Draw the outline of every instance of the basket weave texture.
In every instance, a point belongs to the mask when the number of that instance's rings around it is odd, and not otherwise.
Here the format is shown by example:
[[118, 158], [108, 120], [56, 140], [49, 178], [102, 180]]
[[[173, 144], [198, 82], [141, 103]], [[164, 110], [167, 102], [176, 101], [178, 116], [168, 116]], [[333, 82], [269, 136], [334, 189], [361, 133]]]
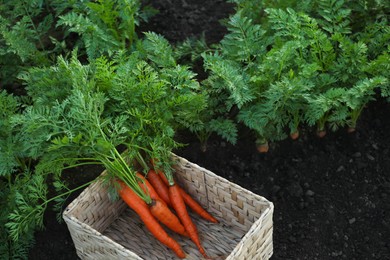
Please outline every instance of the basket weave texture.
[[[175, 166], [175, 176], [178, 183], [215, 217], [221, 222], [217, 224], [208, 222], [191, 213], [190, 214], [197, 227], [201, 242], [208, 255], [216, 260], [222, 259], [237, 260], [262, 260], [269, 259], [273, 252], [273, 244], [272, 240], [273, 230], [273, 204], [264, 198], [249, 191], [209, 171], [178, 156], [174, 155], [174, 159], [178, 162]], [[63, 216], [74, 242], [78, 256], [82, 259], [105, 259], [109, 260], [118, 259], [143, 259], [148, 260], [177, 259], [173, 252], [156, 240], [144, 226], [139, 217], [121, 200], [113, 201], [109, 198], [107, 190], [100, 181], [96, 181], [87, 188], [65, 209]], [[167, 232], [180, 244], [187, 255], [186, 259], [202, 259], [201, 255], [194, 244], [189, 239], [173, 233], [168, 230]]]

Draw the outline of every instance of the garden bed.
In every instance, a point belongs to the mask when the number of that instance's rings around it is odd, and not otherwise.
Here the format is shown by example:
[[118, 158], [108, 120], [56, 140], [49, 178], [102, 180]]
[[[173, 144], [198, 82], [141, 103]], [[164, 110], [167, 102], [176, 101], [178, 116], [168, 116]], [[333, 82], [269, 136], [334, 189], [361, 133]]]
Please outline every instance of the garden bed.
[[[245, 129], [241, 129], [239, 142], [234, 146], [214, 136], [210, 138], [207, 151], [203, 153], [196, 138], [188, 133], [182, 133], [180, 139], [189, 145], [175, 153], [253, 192], [270, 199], [275, 204], [274, 219], [274, 259], [390, 259], [390, 253], [390, 181], [390, 153], [388, 145], [390, 141], [390, 132], [389, 103], [379, 100], [368, 105], [358, 122], [357, 131], [349, 135], [342, 129], [334, 133], [329, 132], [325, 138], [319, 140], [315, 135], [315, 129], [302, 129], [301, 137], [296, 141], [288, 140], [272, 143], [268, 154], [257, 154], [252, 135]], [[146, 25], [149, 29], [162, 34], [173, 43], [192, 35], [198, 36], [204, 31], [208, 42], [218, 42], [226, 31], [217, 21], [233, 11], [232, 6], [222, 1], [167, 1], [149, 1], [161, 12]], [[30, 250], [30, 259], [77, 259], [75, 248], [65, 223], [58, 224], [55, 213], [48, 211], [45, 218], [45, 230], [37, 233], [35, 246]], [[83, 167], [68, 171], [64, 175], [74, 187], [94, 178], [103, 170], [99, 167]], [[75, 193], [67, 201], [71, 201], [79, 194]]]
[[[359, 124], [359, 130], [352, 135], [342, 132], [330, 134], [324, 139], [318, 139], [313, 133], [307, 132], [296, 142], [288, 140], [271, 146], [270, 154], [257, 154], [252, 139], [241, 140], [236, 146], [232, 146], [216, 138], [211, 139], [206, 153], [199, 152], [199, 145], [195, 139], [186, 139], [190, 145], [177, 153], [182, 156], [245, 188], [270, 199], [275, 204], [274, 219], [274, 253], [272, 259], [390, 259], [390, 245], [388, 241], [390, 234], [390, 151], [387, 144], [390, 143], [390, 120], [388, 116], [389, 104], [377, 103], [370, 106], [364, 114]], [[45, 219], [46, 229], [38, 233], [35, 247], [30, 252], [30, 259], [55, 259], [72, 260], [77, 259], [76, 251], [65, 223], [58, 224], [53, 213], [48, 212]], [[102, 172], [100, 167], [81, 168], [82, 175], [90, 179]], [[68, 173], [69, 180], [80, 175], [80, 169]]]

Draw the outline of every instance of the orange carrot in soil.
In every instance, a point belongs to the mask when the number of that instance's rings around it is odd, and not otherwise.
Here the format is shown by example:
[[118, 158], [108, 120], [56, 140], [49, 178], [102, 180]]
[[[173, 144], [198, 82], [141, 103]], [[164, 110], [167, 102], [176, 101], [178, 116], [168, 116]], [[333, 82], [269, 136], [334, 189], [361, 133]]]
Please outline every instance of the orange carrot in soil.
[[168, 188], [163, 182], [161, 178], [155, 171], [151, 169], [148, 173], [147, 175], [147, 179], [151, 184], [157, 193], [160, 197], [168, 206], [172, 206], [169, 195]]
[[[216, 219], [208, 212], [194, 199], [183, 189], [177, 184], [175, 185], [177, 185], [181, 195], [186, 205], [190, 208], [196, 213], [203, 218], [209, 221], [214, 223], [218, 223], [218, 220]], [[161, 172], [158, 174], [166, 185], [169, 186], [169, 184], [168, 180], [165, 175]]]
[[326, 130], [318, 130], [316, 133], [319, 138], [324, 138], [327, 133]]
[[269, 150], [269, 146], [268, 142], [260, 144], [259, 145], [258, 143], [256, 147], [259, 153], [267, 153]]
[[198, 248], [198, 249], [205, 258], [209, 258], [208, 257], [205, 251], [200, 242], [197, 229], [195, 225], [192, 221], [190, 216], [189, 215], [184, 201], [181, 195], [179, 189], [177, 184], [169, 186], [169, 194], [172, 205], [181, 221], [186, 229], [189, 236]]
[[147, 205], [133, 190], [124, 183], [122, 181], [118, 181], [120, 185], [119, 194], [121, 198], [125, 201], [127, 205], [137, 213], [147, 228], [154, 236], [157, 239], [162, 243], [174, 251], [179, 258], [185, 258], [186, 256], [180, 245], [171, 237], [170, 237], [155, 218], [154, 218]]
[[299, 132], [297, 129], [297, 131], [290, 133], [290, 138], [293, 140], [297, 140], [299, 137]]

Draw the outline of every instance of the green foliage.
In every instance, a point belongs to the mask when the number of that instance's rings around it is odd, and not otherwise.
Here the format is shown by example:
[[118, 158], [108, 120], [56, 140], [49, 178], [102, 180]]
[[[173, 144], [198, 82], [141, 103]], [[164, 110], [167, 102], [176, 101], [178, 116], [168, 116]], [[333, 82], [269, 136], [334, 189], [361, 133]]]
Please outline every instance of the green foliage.
[[[56, 64], [49, 67], [35, 67], [28, 70], [21, 74], [20, 78], [26, 86], [27, 93], [33, 100], [36, 103], [40, 105], [50, 105], [57, 100], [62, 101], [69, 95], [72, 88], [83, 90], [91, 89], [92, 87], [88, 82], [91, 77], [92, 69], [90, 66], [81, 64], [77, 57], [77, 52], [74, 51], [69, 61], [62, 57], [58, 57]], [[104, 62], [100, 59], [96, 61], [98, 67], [99, 62]]]
[[331, 88], [323, 93], [314, 94], [307, 97], [308, 105], [307, 109], [305, 113], [305, 118], [310, 127], [317, 124], [317, 131], [326, 131], [326, 123], [329, 123], [332, 130], [335, 130], [344, 125], [345, 125], [347, 119], [348, 113], [348, 109], [343, 102], [347, 90], [344, 88]]
[[207, 54], [203, 55], [205, 69], [212, 71], [211, 76], [207, 79], [207, 83], [210, 88], [214, 88], [210, 91], [221, 92], [227, 92], [227, 100], [224, 100], [228, 110], [235, 105], [242, 107], [246, 103], [250, 101], [254, 98], [254, 94], [250, 86], [250, 77], [243, 70], [240, 66], [240, 64], [232, 60], [228, 60], [223, 57], [217, 53], [213, 54]]
[[80, 40], [76, 44], [80, 49], [84, 50], [91, 61], [96, 58], [105, 55], [112, 56], [117, 51], [131, 48], [133, 44], [138, 38], [136, 32], [136, 28], [142, 20], [146, 21], [149, 17], [155, 13], [151, 7], [141, 8], [141, 1], [137, 0], [100, 0], [98, 1], [87, 1], [82, 8], [75, 8], [71, 11], [65, 14], [60, 16], [57, 26], [63, 26], [70, 32], [76, 33], [80, 36]]
[[39, 201], [45, 200], [47, 193], [47, 186], [45, 185], [44, 176], [37, 174], [32, 174], [27, 172], [22, 175], [19, 175], [15, 181], [10, 192], [13, 196], [12, 200], [14, 201], [16, 209], [11, 212], [8, 217], [8, 221], [5, 226], [9, 230], [9, 234], [13, 241], [17, 241], [23, 236], [38, 228], [43, 228], [43, 215], [46, 205], [41, 205]]
[[361, 42], [354, 42], [350, 39], [345, 36], [341, 36], [340, 34], [336, 34], [332, 37], [338, 44], [339, 49], [340, 53], [334, 67], [332, 69], [332, 73], [342, 82], [353, 82], [362, 76], [364, 67], [367, 63], [367, 47], [365, 43]]
[[210, 49], [206, 42], [205, 36], [203, 34], [199, 39], [194, 37], [190, 37], [186, 39], [182, 42], [176, 44], [173, 54], [176, 59], [180, 61], [181, 64], [186, 63], [187, 63], [191, 66], [194, 66], [201, 58], [202, 53], [206, 52]]
[[307, 103], [305, 98], [309, 96], [313, 92], [314, 85], [311, 81], [300, 78], [283, 78], [283, 79], [270, 86], [264, 93], [264, 108], [261, 112], [268, 115], [269, 119], [278, 131], [278, 132], [282, 133], [287, 129], [283, 129], [287, 126], [290, 133], [298, 132], [299, 125], [303, 123], [303, 116], [307, 109]]
[[[234, 145], [239, 138], [238, 123], [251, 129], [258, 143], [281, 140], [305, 126], [316, 126], [318, 131], [336, 130], [344, 126], [355, 128], [365, 106], [380, 96], [390, 99], [390, 51], [389, 2], [380, 0], [372, 1], [329, 0], [311, 1], [281, 1], [231, 0], [236, 6], [236, 13], [223, 22], [228, 32], [219, 43], [208, 47], [204, 38], [187, 40], [173, 47], [162, 35], [150, 31], [137, 35], [137, 26], [156, 12], [152, 8], [142, 5], [140, 0], [99, 0], [39, 1], [5, 1], [0, 7], [0, 83], [9, 86], [23, 83], [28, 97], [16, 97], [0, 90], [0, 207], [0, 254], [9, 258], [26, 259], [29, 247], [33, 245], [33, 232], [43, 227], [43, 214], [50, 204], [60, 212], [66, 197], [75, 190], [68, 187], [62, 175], [64, 169], [83, 165], [96, 164], [103, 165], [112, 177], [122, 178], [129, 185], [136, 183], [132, 173], [135, 169], [128, 165], [129, 161], [137, 160], [147, 169], [146, 161], [152, 157], [169, 173], [171, 150], [183, 146], [175, 140], [177, 131], [184, 129], [193, 133], [200, 139], [202, 150], [206, 149], [207, 140], [213, 132]], [[147, 201], [147, 196], [139, 189], [135, 188], [136, 192]], [[127, 148], [126, 152], [119, 154], [118, 147]], [[48, 198], [48, 190], [53, 191], [54, 197]], [[203, 62], [203, 71], [196, 66]], [[200, 75], [193, 72], [190, 68], [196, 68]], [[75, 189], [86, 187], [87, 182]]]
[[9, 94], [5, 91], [0, 91], [0, 177], [5, 176], [9, 178], [11, 174], [21, 169], [24, 170], [26, 169], [26, 162], [24, 158], [23, 159], [24, 155], [18, 147], [20, 147], [20, 135], [18, 129], [13, 122], [14, 117], [20, 112], [21, 106], [20, 98], [14, 96]]
[[369, 79], [364, 79], [356, 83], [356, 85], [349, 89], [344, 97], [345, 97], [345, 101], [346, 105], [349, 109], [349, 117], [347, 122], [348, 126], [352, 128], [356, 128], [357, 121], [362, 111], [368, 102], [375, 100], [375, 89], [378, 87], [388, 86], [388, 78], [382, 77], [376, 77]]
[[[30, 161], [21, 148], [23, 143], [20, 137], [19, 129], [14, 123], [14, 118], [21, 113], [22, 107], [22, 98], [11, 95], [4, 91], [0, 91], [0, 202], [0, 208], [2, 209], [0, 213], [0, 255], [9, 259], [27, 259], [28, 251], [33, 244], [33, 232], [39, 223], [31, 224], [22, 221], [20, 233], [14, 230], [12, 225], [13, 219], [17, 218], [19, 213], [28, 207], [33, 205], [38, 201], [36, 200], [44, 190], [37, 188], [36, 190], [36, 185], [44, 185], [44, 183], [36, 180], [37, 176], [32, 176], [29, 171], [30, 167]], [[21, 234], [20, 238], [16, 233]]]
[[11, 193], [9, 182], [3, 181], [0, 177], [0, 205], [1, 209], [0, 216], [0, 255], [5, 259], [28, 259], [28, 252], [30, 248], [34, 245], [34, 239], [32, 231], [26, 233], [16, 241], [15, 241], [10, 237], [9, 230], [6, 226], [6, 223], [9, 223], [9, 216], [15, 208], [15, 197], [16, 187], [19, 187], [23, 192], [24, 188], [19, 184], [21, 183], [16, 183]]
[[86, 49], [86, 53], [89, 59], [93, 59], [103, 54], [112, 55], [115, 50], [125, 47], [121, 46], [119, 41], [117, 41], [113, 35], [109, 33], [107, 34], [108, 28], [107, 31], [101, 28], [97, 23], [86, 16], [72, 12], [65, 15], [61, 16], [57, 26], [65, 26], [69, 27], [69, 31], [74, 32], [81, 35], [83, 45], [80, 47], [81, 43], [77, 43], [76, 46]]
[[164, 68], [168, 68], [176, 66], [176, 62], [173, 56], [173, 50], [169, 42], [162, 36], [152, 32], [145, 32], [145, 39], [143, 42], [142, 46], [146, 54], [147, 58], [151, 60], [155, 64], [160, 67]]
[[[90, 140], [95, 140], [93, 144], [81, 146], [77, 150], [80, 154], [69, 155], [65, 149], [61, 151], [63, 157], [74, 158], [84, 155], [88, 157], [90, 153], [88, 149], [95, 146], [99, 148], [98, 137], [101, 133], [96, 131], [96, 121], [88, 122], [95, 117], [90, 114], [97, 108], [91, 106], [98, 106], [100, 111], [96, 117], [113, 118], [111, 123], [104, 123], [112, 126], [108, 131], [117, 133], [116, 137], [121, 136], [119, 140], [111, 139], [106, 141], [116, 146], [132, 140], [138, 147], [157, 147], [164, 146], [168, 152], [178, 145], [173, 139], [176, 130], [181, 128], [200, 129], [202, 122], [198, 119], [205, 106], [205, 99], [200, 90], [200, 86], [194, 78], [195, 74], [184, 66], [176, 65], [176, 61], [168, 50], [169, 44], [163, 37], [153, 33], [145, 33], [145, 40], [139, 42], [137, 49], [130, 55], [120, 51], [111, 61], [104, 57], [93, 60], [90, 64], [82, 65], [74, 52], [69, 61], [62, 58], [58, 59], [57, 65], [46, 68], [35, 68], [30, 70], [23, 75], [28, 92], [35, 102], [33, 107], [27, 108], [25, 113], [18, 123], [24, 127], [21, 132], [26, 135], [23, 139], [32, 139], [26, 153], [33, 158], [41, 157], [40, 151], [46, 151], [51, 139], [61, 136], [60, 140], [55, 139], [57, 143], [70, 141], [81, 136]], [[166, 59], [156, 59], [164, 50]], [[102, 97], [89, 97], [91, 93]], [[73, 152], [74, 147], [70, 147], [69, 153]]]
[[349, 18], [351, 13], [351, 9], [345, 7], [345, 3], [344, 0], [320, 0], [319, 3], [318, 13], [322, 19], [319, 19], [319, 23], [323, 30], [324, 30], [331, 34], [337, 33], [344, 34], [351, 34], [351, 29], [349, 26], [350, 23]]
[[157, 12], [149, 6], [142, 6], [140, 0], [115, 0], [85, 1], [78, 0], [68, 1], [53, 0], [49, 1], [10, 1], [6, 0], [0, 8], [0, 65], [2, 69], [0, 73], [2, 84], [10, 84], [15, 82], [19, 73], [31, 67], [38, 66], [49, 66], [57, 55], [68, 52], [70, 48], [78, 47], [80, 55], [93, 59], [105, 55], [113, 55], [116, 51], [129, 49], [137, 39], [136, 28], [141, 21], [146, 21]]
[[[388, 26], [386, 14], [387, 5], [382, 2], [360, 2], [356, 5], [350, 1], [336, 0], [306, 1], [245, 1], [230, 1], [235, 3], [237, 12], [225, 22], [228, 32], [214, 50], [207, 50], [203, 55], [204, 67], [208, 73], [208, 77], [204, 82], [209, 104], [219, 104], [212, 108], [223, 113], [215, 113], [203, 119], [205, 125], [217, 118], [229, 119], [232, 110], [237, 109], [235, 121], [242, 123], [254, 131], [257, 140], [280, 140], [286, 137], [285, 131], [295, 132], [299, 125], [317, 126], [319, 131], [325, 130], [328, 125], [333, 131], [345, 125], [355, 126], [364, 104], [374, 99], [378, 89], [382, 96], [388, 97], [389, 90], [388, 77], [389, 56]], [[354, 20], [357, 16], [361, 19], [358, 26]], [[355, 102], [360, 103], [353, 109], [350, 105]], [[355, 97], [354, 102], [348, 93], [352, 93]], [[377, 15], [371, 16], [374, 11]]]
[[[44, 39], [44, 35], [47, 34], [53, 22], [53, 15], [44, 13], [44, 9], [41, 2], [17, 1], [3, 1], [0, 11], [0, 65], [2, 68], [0, 74], [0, 79], [4, 84], [8, 84], [14, 81], [17, 75], [23, 67], [49, 63], [48, 55], [50, 51]], [[35, 19], [39, 19], [37, 24]]]
[[265, 41], [264, 35], [266, 31], [262, 29], [260, 25], [254, 23], [247, 17], [243, 16], [241, 12], [237, 12], [236, 14], [231, 17], [227, 23], [227, 28], [229, 32], [221, 41], [221, 47], [222, 55], [227, 58], [231, 59], [235, 61], [244, 63], [245, 64], [249, 64], [258, 57], [264, 55], [264, 54], [269, 43]]
[[235, 124], [232, 120], [228, 119], [225, 119], [221, 117], [214, 119], [210, 120], [209, 127], [211, 130], [215, 132], [230, 143], [234, 144], [237, 142], [237, 138], [238, 132]]
[[383, 19], [371, 24], [367, 25], [362, 32], [357, 33], [357, 40], [364, 42], [367, 46], [367, 51], [369, 59], [375, 59], [379, 55], [383, 54], [383, 52], [388, 52], [389, 45], [390, 39], [390, 28], [388, 24], [388, 19]]

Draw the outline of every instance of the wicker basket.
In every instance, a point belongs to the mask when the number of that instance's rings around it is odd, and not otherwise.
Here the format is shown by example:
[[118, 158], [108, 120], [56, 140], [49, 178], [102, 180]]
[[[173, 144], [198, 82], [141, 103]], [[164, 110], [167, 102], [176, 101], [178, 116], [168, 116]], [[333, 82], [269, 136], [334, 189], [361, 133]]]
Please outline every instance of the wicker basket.
[[[269, 259], [273, 252], [273, 245], [272, 241], [273, 227], [272, 217], [273, 213], [273, 204], [266, 199], [220, 177], [209, 171], [178, 156], [174, 156], [178, 162], [175, 167], [177, 181], [212, 214], [221, 222], [217, 224], [208, 222], [191, 213], [192, 218], [196, 224], [201, 241], [208, 255], [214, 259], [253, 260]], [[66, 209], [63, 214], [77, 251], [78, 256], [82, 259], [144, 259], [149, 260], [176, 259], [174, 253], [155, 239], [143, 225], [138, 216], [121, 200], [113, 202], [109, 199], [107, 191], [98, 180], [84, 190]], [[176, 239], [186, 253], [188, 259], [202, 259], [201, 255], [194, 244], [187, 238], [181, 237], [168, 231], [171, 236]]]

